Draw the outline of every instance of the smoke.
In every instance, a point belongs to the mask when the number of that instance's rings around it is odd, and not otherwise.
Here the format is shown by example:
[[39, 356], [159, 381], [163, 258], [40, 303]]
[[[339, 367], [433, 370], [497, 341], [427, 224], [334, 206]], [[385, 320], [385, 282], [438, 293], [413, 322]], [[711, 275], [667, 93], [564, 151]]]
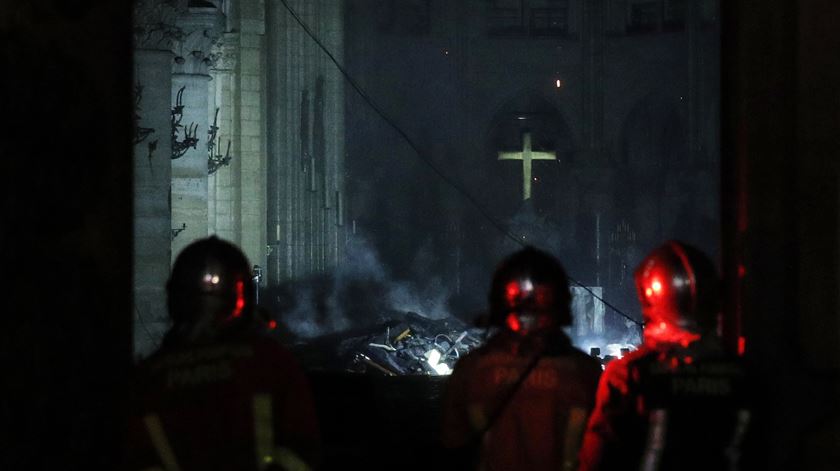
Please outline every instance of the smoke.
[[389, 293], [389, 300], [393, 309], [405, 312], [415, 312], [431, 319], [443, 319], [451, 316], [448, 304], [450, 293], [448, 288], [439, 277], [433, 277], [423, 286], [419, 286], [414, 283], [404, 282], [392, 284]]
[[[365, 238], [356, 235], [347, 246], [343, 263], [330, 273], [287, 282], [279, 286], [267, 289], [267, 307], [277, 314], [281, 323], [289, 332], [302, 339], [309, 339], [340, 332], [374, 326], [412, 312], [431, 319], [442, 319], [450, 316], [448, 305], [450, 290], [439, 276], [429, 276], [421, 282], [393, 280], [376, 251]], [[422, 248], [415, 255], [415, 259], [422, 259], [428, 256]]]

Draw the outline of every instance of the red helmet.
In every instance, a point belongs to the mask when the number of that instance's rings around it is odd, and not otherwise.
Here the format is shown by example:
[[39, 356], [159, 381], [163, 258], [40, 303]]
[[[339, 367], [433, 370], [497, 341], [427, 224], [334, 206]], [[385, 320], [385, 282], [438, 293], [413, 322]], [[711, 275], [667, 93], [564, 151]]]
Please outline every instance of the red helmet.
[[700, 334], [715, 326], [719, 309], [719, 281], [713, 262], [698, 249], [677, 241], [670, 241], [651, 252], [643, 261], [635, 272], [635, 282], [646, 326], [645, 331], [646, 337], [669, 329], [695, 334]]
[[174, 264], [167, 286], [169, 312], [174, 324], [171, 333], [180, 340], [189, 342], [213, 339], [232, 326], [244, 324], [251, 317], [253, 306], [252, 295], [254, 290], [250, 265], [244, 254], [232, 244], [213, 236], [192, 243], [179, 254]]
[[569, 291], [567, 275], [558, 260], [549, 254], [529, 246], [506, 258], [497, 268], [492, 282], [489, 297], [490, 311], [490, 323], [523, 335], [536, 331], [544, 331], [570, 325], [572, 321], [570, 307], [571, 296]]

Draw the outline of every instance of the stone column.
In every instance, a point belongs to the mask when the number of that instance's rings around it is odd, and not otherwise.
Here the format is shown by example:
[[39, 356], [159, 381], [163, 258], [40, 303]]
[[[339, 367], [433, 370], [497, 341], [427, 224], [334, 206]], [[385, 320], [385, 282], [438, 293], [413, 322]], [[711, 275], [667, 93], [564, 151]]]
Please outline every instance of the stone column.
[[176, 9], [170, 4], [147, 0], [135, 3], [134, 81], [136, 128], [134, 143], [134, 271], [134, 342], [136, 355], [145, 356], [157, 347], [168, 324], [165, 289], [170, 263], [171, 215], [169, 205], [169, 196], [171, 172], [170, 114], [172, 51], [173, 40], [181, 34], [175, 25]]
[[[268, 211], [267, 232], [272, 250], [268, 263], [268, 282], [273, 283], [331, 270], [339, 261], [344, 243], [343, 219], [341, 215], [344, 197], [343, 176], [344, 139], [343, 80], [321, 50], [303, 32], [280, 2], [269, 2], [267, 6], [268, 102]], [[307, 1], [292, 0], [288, 2], [339, 61], [343, 56], [343, 2], [332, 0]]]
[[[183, 111], [181, 123], [184, 127], [194, 126], [198, 143], [172, 162], [172, 175], [171, 198], [173, 228], [185, 228], [172, 239], [172, 254], [173, 260], [184, 247], [195, 240], [208, 236], [208, 199], [207, 132], [209, 128], [209, 69], [212, 65], [211, 48], [223, 31], [224, 17], [219, 9], [212, 7], [189, 8], [177, 18], [177, 25], [183, 32], [182, 39], [175, 44], [175, 60], [173, 66], [171, 97], [174, 108], [179, 91], [183, 89], [181, 100]], [[184, 133], [182, 129], [177, 136], [179, 141], [184, 139]]]
[[212, 55], [215, 64], [211, 71], [209, 94], [208, 118], [210, 123], [216, 118], [218, 129], [214, 151], [214, 155], [225, 155], [230, 142], [232, 159], [228, 164], [220, 167], [208, 177], [208, 231], [240, 245], [241, 183], [239, 177], [242, 163], [238, 140], [234, 136], [237, 130], [234, 124], [235, 98], [235, 88], [236, 48], [239, 42], [237, 33], [225, 33], [223, 40], [217, 43], [213, 50]]
[[[268, 43], [267, 47], [268, 83], [268, 182], [268, 235], [272, 251], [269, 257], [268, 281], [272, 284], [298, 276], [301, 272], [306, 234], [303, 230], [304, 184], [305, 184], [301, 137], [301, 96], [305, 88], [304, 75], [303, 33], [280, 2], [268, 2], [267, 8]], [[305, 19], [304, 2], [290, 1], [290, 5]]]
[[278, 2], [270, 2], [266, 5], [267, 75], [267, 147], [268, 156], [266, 164], [267, 172], [267, 244], [269, 248], [266, 271], [269, 284], [277, 284], [288, 276], [286, 272], [285, 243], [287, 227], [285, 223], [285, 209], [282, 203], [285, 199], [285, 186], [283, 182], [286, 171], [280, 156], [283, 152], [283, 138], [281, 132], [285, 123], [284, 108], [288, 106], [283, 89], [285, 85], [285, 69], [283, 50], [286, 42], [284, 36], [284, 20], [286, 13]]
[[239, 160], [240, 244], [253, 264], [266, 266], [266, 119], [265, 90], [266, 63], [265, 56], [265, 6], [261, 0], [241, 0], [237, 5], [237, 14], [233, 15], [239, 31], [237, 45], [235, 91], [234, 95], [236, 102], [233, 114], [235, 125], [233, 140], [234, 158]]
[[[346, 230], [343, 204], [346, 199], [346, 189], [344, 179], [345, 136], [344, 115], [345, 111], [344, 78], [328, 59], [321, 54], [321, 66], [324, 72], [326, 95], [324, 107], [325, 115], [325, 140], [324, 211], [325, 239], [324, 262], [327, 269], [340, 265], [342, 261], [346, 238]], [[322, 15], [324, 23], [321, 36], [326, 45], [340, 62], [344, 62], [344, 10], [345, 6], [343, 1], [329, 1], [323, 3]], [[338, 198], [342, 200], [339, 206]]]

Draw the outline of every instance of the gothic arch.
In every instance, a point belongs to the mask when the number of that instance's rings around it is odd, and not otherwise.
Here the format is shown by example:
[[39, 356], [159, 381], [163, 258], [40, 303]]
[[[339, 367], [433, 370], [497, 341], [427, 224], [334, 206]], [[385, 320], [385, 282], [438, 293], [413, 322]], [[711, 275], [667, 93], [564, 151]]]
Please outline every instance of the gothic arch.
[[539, 161], [534, 164], [534, 174], [538, 181], [534, 182], [533, 203], [546, 214], [554, 211], [555, 200], [559, 199], [557, 189], [562, 187], [564, 174], [561, 170], [573, 156], [576, 146], [575, 139], [562, 110], [553, 100], [534, 90], [526, 89], [511, 96], [496, 106], [486, 122], [483, 134], [483, 152], [476, 156], [473, 165], [480, 169], [480, 188], [494, 188], [494, 194], [486, 196], [486, 204], [499, 210], [498, 217], [505, 219], [517, 211], [522, 202], [522, 189], [521, 172], [515, 161], [498, 162], [498, 151], [522, 151], [522, 136], [525, 131], [530, 131], [533, 150], [554, 152], [558, 159], [551, 161]]
[[[539, 133], [542, 147], [552, 147], [560, 153], [569, 154], [577, 148], [576, 141], [576, 133], [568, 123], [574, 121], [559, 104], [539, 91], [532, 89], [525, 89], [511, 95], [497, 103], [490, 114], [484, 130], [486, 154], [494, 156], [499, 144], [513, 144], [513, 142], [500, 142], [496, 139], [502, 139], [510, 141], [519, 139], [518, 134], [524, 127], [534, 127], [535, 135]], [[526, 117], [526, 120], [518, 120], [519, 117]]]

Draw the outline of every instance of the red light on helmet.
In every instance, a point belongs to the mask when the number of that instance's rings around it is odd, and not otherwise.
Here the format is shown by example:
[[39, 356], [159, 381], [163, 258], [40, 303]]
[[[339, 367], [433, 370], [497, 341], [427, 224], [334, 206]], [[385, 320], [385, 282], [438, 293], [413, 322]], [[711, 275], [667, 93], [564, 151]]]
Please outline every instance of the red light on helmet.
[[511, 331], [515, 332], [519, 332], [522, 327], [521, 323], [519, 319], [515, 314], [515, 313], [510, 312], [506, 319], [506, 324]]
[[240, 280], [236, 282], [236, 298], [234, 310], [231, 316], [235, 318], [240, 317], [245, 306], [244, 282]]
[[277, 328], [277, 324], [278, 325], [276, 320], [270, 320], [268, 323], [268, 325], [269, 329], [273, 330]]
[[521, 290], [518, 281], [510, 281], [506, 286], [505, 292], [506, 294], [506, 299], [509, 304], [513, 304], [521, 294]]

